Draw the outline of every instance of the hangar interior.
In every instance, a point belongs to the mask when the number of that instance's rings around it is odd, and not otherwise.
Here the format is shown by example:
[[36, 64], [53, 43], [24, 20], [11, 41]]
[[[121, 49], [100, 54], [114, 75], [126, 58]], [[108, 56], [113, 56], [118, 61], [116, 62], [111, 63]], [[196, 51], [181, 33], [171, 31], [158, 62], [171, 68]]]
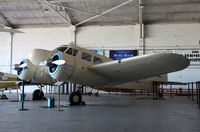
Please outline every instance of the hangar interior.
[[[27, 58], [30, 51], [37, 48], [52, 50], [61, 45], [65, 45], [72, 42], [79, 46], [92, 50], [103, 50], [105, 56], [109, 56], [109, 50], [137, 50], [138, 55], [153, 53], [176, 53], [186, 55], [191, 61], [190, 66], [184, 70], [168, 74], [169, 81], [192, 82], [200, 81], [199, 73], [200, 67], [200, 0], [105, 0], [14, 0], [0, 0], [0, 72], [4, 72], [16, 74], [12, 69], [12, 65], [19, 63], [22, 59]], [[52, 127], [41, 127], [41, 131], [65, 130], [82, 131], [109, 131], [113, 130], [118, 131], [125, 129], [132, 132], [130, 120], [138, 122], [134, 126], [137, 131], [152, 131], [172, 130], [177, 131], [199, 131], [199, 112], [192, 103], [187, 100], [178, 97], [178, 101], [173, 104], [171, 103], [172, 99], [167, 97], [166, 107], [165, 102], [161, 102], [161, 109], [155, 110], [147, 107], [152, 103], [155, 108], [160, 102], [154, 103], [148, 100], [141, 100], [134, 102], [128, 97], [120, 101], [121, 97], [111, 96], [111, 98], [125, 104], [120, 105], [112, 101], [108, 103], [110, 99], [106, 96], [101, 96], [100, 99], [92, 97], [92, 103], [88, 96], [85, 100], [89, 102], [89, 107], [83, 108], [76, 107], [72, 110], [63, 108], [67, 117], [67, 121], [70, 122], [69, 118], [73, 118], [72, 122], [72, 126], [68, 126], [63, 127], [65, 123], [62, 122], [62, 114], [58, 114], [61, 124], [54, 124]], [[18, 115], [14, 115], [12, 110], [6, 111], [6, 115], [12, 115], [7, 118], [3, 118], [3, 122], [1, 126], [5, 131], [9, 129], [6, 123], [11, 121], [13, 115], [15, 118], [14, 123], [21, 117]], [[37, 104], [27, 102], [27, 108], [32, 109], [31, 113], [35, 115], [38, 108]], [[76, 111], [81, 113], [77, 114], [84, 119], [87, 119], [93, 125], [90, 129], [85, 122], [79, 122]], [[35, 123], [37, 119], [26, 118], [27, 127], [23, 126], [23, 130], [30, 130], [28, 123]], [[45, 121], [48, 115], [44, 109], [39, 109]], [[17, 106], [10, 105], [3, 108], [13, 109], [20, 106], [18, 103]], [[109, 112], [101, 117], [102, 113], [100, 112], [95, 113], [98, 109]], [[12, 29], [21, 31], [24, 33], [9, 33]], [[153, 113], [155, 116], [160, 115], [161, 117], [157, 118], [148, 113], [145, 108]], [[120, 107], [126, 107], [113, 114], [114, 108], [120, 109]], [[110, 119], [106, 126], [103, 125], [108, 116]], [[34, 88], [25, 89], [27, 93], [32, 92]], [[13, 128], [20, 126], [24, 123], [20, 121]], [[52, 119], [54, 122], [58, 117], [54, 113]], [[130, 116], [126, 121], [123, 116], [128, 117], [129, 113], [135, 116]], [[178, 123], [181, 119], [187, 126]], [[165, 112], [169, 112], [169, 115], [163, 115], [161, 111]], [[92, 116], [100, 120], [93, 122]], [[147, 122], [145, 120], [152, 120], [155, 124]], [[148, 127], [141, 128], [146, 122]], [[111, 120], [112, 117], [115, 122], [110, 124]], [[56, 129], [54, 125], [58, 125], [60, 127]], [[142, 111], [137, 114], [133, 111]], [[23, 112], [22, 117], [28, 114]], [[106, 103], [102, 105], [101, 99]], [[43, 125], [47, 124], [41, 121], [39, 121]], [[47, 121], [49, 126], [51, 126], [51, 122]], [[6, 105], [5, 101], [0, 106]], [[80, 125], [80, 128], [75, 127], [75, 125]], [[165, 124], [172, 127], [169, 129]], [[107, 105], [111, 105], [111, 110]], [[133, 112], [128, 112], [130, 108]], [[53, 109], [49, 113], [55, 112]], [[89, 117], [89, 112], [93, 113]], [[127, 114], [119, 115], [123, 112]], [[33, 127], [41, 124], [37, 123]], [[4, 114], [3, 109], [0, 113]], [[115, 118], [110, 115], [114, 114]], [[173, 125], [177, 122], [177, 126]], [[41, 104], [46, 105], [46, 102]], [[174, 124], [169, 122], [174, 121]], [[119, 128], [120, 124], [123, 127]]]
[[[199, 50], [199, 10], [199, 0], [194, 0], [190, 1], [184, 0], [173, 1], [169, 0], [160, 1], [156, 0], [147, 1], [129, 0], [131, 1], [119, 0], [115, 1], [77, 0], [73, 1], [69, 0], [19, 0], [15, 1], [7, 0], [3, 0], [0, 5], [1, 19], [1, 26], [20, 29], [23, 33], [15, 33], [13, 37], [12, 64], [15, 64], [22, 60], [33, 48], [42, 48], [52, 50], [57, 46], [74, 42], [79, 46], [90, 49], [97, 50], [105, 50], [104, 54], [108, 56], [110, 50], [122, 50], [126, 49], [137, 50], [139, 54], [145, 54], [155, 52], [177, 52], [183, 54], [191, 54], [192, 50]], [[4, 72], [10, 72], [11, 57], [11, 35], [8, 33], [1, 33], [1, 58], [5, 58], [0, 60], [0, 70]], [[194, 64], [195, 66], [180, 72], [169, 74], [169, 80], [190, 81], [198, 81], [198, 59]]]

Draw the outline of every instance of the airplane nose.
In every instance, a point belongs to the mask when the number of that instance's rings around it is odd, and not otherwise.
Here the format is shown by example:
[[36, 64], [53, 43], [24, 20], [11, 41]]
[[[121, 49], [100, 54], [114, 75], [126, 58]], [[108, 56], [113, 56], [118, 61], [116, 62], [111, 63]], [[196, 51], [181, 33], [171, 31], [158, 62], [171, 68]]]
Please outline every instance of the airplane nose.
[[[54, 76], [59, 69], [60, 67], [61, 66], [53, 63], [50, 63], [52, 64], [48, 66], [48, 71], [51, 76]], [[59, 52], [55, 54], [52, 56], [51, 62], [58, 61], [56, 60], [61, 60], [61, 55]]]

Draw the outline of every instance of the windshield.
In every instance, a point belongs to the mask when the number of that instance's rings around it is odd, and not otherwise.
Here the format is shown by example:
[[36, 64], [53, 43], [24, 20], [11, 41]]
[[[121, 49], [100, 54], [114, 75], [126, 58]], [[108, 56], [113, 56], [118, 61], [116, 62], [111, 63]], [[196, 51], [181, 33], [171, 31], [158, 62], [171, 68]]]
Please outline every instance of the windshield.
[[63, 46], [58, 47], [53, 51], [58, 51], [63, 52], [68, 48], [67, 45], [63, 45]]

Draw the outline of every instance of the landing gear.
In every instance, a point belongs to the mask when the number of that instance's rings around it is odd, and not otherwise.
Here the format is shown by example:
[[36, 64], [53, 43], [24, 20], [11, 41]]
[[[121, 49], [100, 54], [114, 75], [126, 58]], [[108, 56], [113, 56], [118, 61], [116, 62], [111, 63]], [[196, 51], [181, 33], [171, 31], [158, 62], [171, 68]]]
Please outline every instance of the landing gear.
[[8, 99], [6, 95], [4, 94], [3, 93], [0, 97], [0, 99]]
[[95, 94], [95, 96], [99, 96], [99, 88], [98, 90]]
[[72, 92], [69, 97], [70, 105], [72, 106], [77, 105], [81, 105], [82, 101], [82, 97], [80, 93], [78, 92]]
[[38, 89], [34, 91], [32, 95], [32, 100], [42, 100], [44, 98], [44, 94], [42, 90]]
[[99, 96], [99, 95], [98, 91], [96, 94], [95, 92], [95, 96]]

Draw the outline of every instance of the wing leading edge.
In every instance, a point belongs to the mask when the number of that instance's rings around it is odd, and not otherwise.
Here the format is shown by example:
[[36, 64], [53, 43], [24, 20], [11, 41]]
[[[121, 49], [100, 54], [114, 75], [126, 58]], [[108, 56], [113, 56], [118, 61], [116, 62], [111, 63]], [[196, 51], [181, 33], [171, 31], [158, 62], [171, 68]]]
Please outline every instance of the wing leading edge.
[[181, 55], [169, 53], [161, 53], [159, 54], [151, 54], [134, 57], [128, 58], [121, 60], [113, 61], [95, 65], [89, 67], [89, 71], [90, 70], [106, 78], [112, 82], [113, 84], [110, 85], [121, 83], [139, 80], [168, 73], [181, 70], [187, 67], [190, 63], [188, 59]]

